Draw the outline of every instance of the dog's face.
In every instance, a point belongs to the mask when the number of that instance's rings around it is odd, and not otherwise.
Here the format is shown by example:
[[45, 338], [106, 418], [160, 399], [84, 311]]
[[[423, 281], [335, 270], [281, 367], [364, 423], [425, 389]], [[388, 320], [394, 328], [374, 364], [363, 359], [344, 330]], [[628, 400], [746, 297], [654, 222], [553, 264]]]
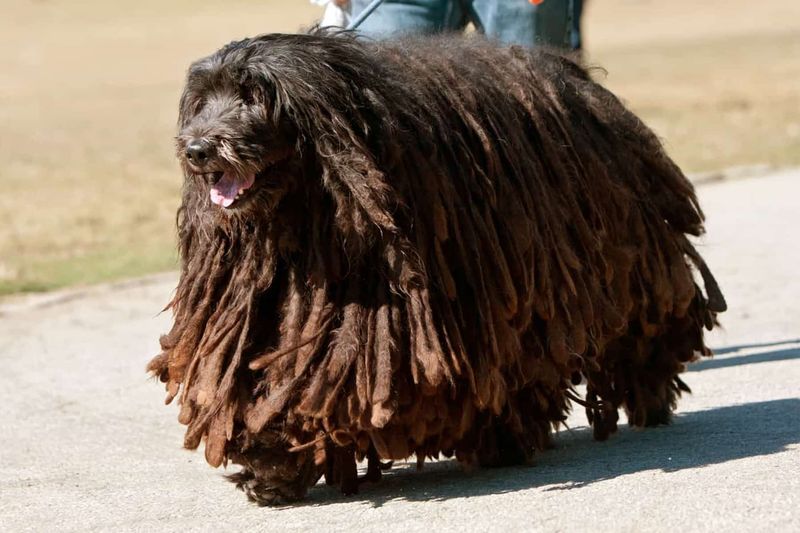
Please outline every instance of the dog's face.
[[291, 126], [274, 113], [269, 88], [262, 79], [253, 76], [247, 68], [247, 63], [227, 61], [216, 56], [196, 62], [191, 68], [181, 102], [180, 117], [180, 129], [177, 139], [177, 155], [183, 167], [190, 194], [206, 195], [211, 202], [203, 204], [226, 215], [237, 213], [254, 204], [254, 200], [280, 196], [287, 186], [285, 174], [287, 164], [297, 156]]
[[[389, 91], [360, 43], [348, 36], [270, 34], [231, 43], [214, 54], [191, 65], [181, 100], [177, 152], [185, 173], [183, 213], [227, 229], [240, 228], [226, 222], [270, 223], [283, 214], [295, 216], [303, 210], [288, 207], [322, 203], [303, 220], [333, 218], [335, 229], [349, 248], [350, 257], [367, 242], [375, 242], [382, 231], [395, 231], [394, 213], [398, 206], [385, 170], [398, 161], [400, 141], [394, 137], [402, 122], [418, 121], [418, 117], [398, 116], [382, 103], [380, 94]], [[380, 139], [392, 137], [392, 150], [387, 150]]]

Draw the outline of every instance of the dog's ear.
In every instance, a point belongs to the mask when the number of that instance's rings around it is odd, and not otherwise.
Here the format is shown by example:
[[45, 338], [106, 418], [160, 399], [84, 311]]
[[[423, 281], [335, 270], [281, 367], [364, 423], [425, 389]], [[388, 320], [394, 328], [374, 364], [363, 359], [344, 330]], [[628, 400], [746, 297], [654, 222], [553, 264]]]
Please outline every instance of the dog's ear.
[[372, 153], [356, 138], [352, 137], [345, 139], [330, 134], [318, 137], [315, 144], [317, 154], [322, 170], [322, 185], [332, 197], [336, 205], [335, 222], [338, 230], [349, 240], [357, 238], [359, 243], [370, 242], [377, 234], [392, 233], [396, 231], [394, 216], [397, 207], [398, 195], [388, 183], [386, 174], [378, 167]]
[[298, 149], [307, 153], [312, 152], [319, 164], [322, 186], [333, 199], [335, 206], [335, 225], [349, 248], [359, 248], [383, 234], [396, 231], [394, 216], [399, 198], [388, 181], [385, 171], [379, 164], [380, 155], [372, 152], [367, 143], [369, 132], [374, 128], [384, 128], [382, 118], [370, 115], [370, 106], [366, 105], [369, 90], [354, 83], [358, 75], [344, 76], [340, 57], [325, 60], [337, 68], [307, 69], [303, 65], [321, 63], [320, 57], [310, 56], [303, 61], [286, 64], [277, 59], [253, 61], [249, 63], [241, 81], [242, 85], [252, 85], [262, 95], [274, 121], [291, 123], [297, 135]]

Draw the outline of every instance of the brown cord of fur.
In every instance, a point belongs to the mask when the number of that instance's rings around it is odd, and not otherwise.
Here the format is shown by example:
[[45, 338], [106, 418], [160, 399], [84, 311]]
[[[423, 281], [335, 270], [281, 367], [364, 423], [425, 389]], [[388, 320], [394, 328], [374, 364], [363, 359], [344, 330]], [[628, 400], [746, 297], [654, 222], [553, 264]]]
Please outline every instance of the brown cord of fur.
[[[180, 282], [171, 306], [176, 320], [149, 369], [167, 383], [168, 401], [177, 396], [188, 449], [205, 440], [206, 460], [215, 466], [232, 459], [246, 468], [237, 481], [254, 500], [266, 503], [298, 498], [322, 474], [352, 481], [350, 458], [392, 459], [455, 456], [461, 461], [491, 465], [525, 462], [548, 445], [552, 427], [563, 422], [570, 400], [584, 405], [599, 439], [616, 429], [617, 409], [623, 406], [632, 425], [666, 423], [679, 393], [688, 389], [677, 376], [687, 362], [708, 353], [701, 328], [711, 328], [725, 301], [709, 270], [686, 236], [702, 234], [703, 217], [690, 183], [667, 156], [653, 133], [574, 63], [546, 52], [500, 47], [475, 39], [433, 38], [377, 43], [317, 34], [303, 36], [271, 35], [235, 43], [193, 66], [182, 102], [181, 128], [225, 139], [237, 167], [263, 168], [248, 203], [226, 212], [209, 203], [207, 188], [189, 173], [179, 220], [182, 266]], [[222, 102], [239, 113], [229, 127], [211, 112]], [[273, 145], [294, 147], [288, 159], [269, 155]], [[587, 381], [587, 400], [576, 397], [572, 386]], [[708, 297], [693, 280], [692, 266], [699, 270]]]

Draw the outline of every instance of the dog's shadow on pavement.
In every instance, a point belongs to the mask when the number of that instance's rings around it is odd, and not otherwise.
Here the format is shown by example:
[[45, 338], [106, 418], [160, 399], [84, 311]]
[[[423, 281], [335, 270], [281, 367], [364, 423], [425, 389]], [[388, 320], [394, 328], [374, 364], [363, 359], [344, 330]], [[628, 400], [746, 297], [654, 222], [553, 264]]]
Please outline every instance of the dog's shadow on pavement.
[[[512, 492], [539, 487], [546, 491], [576, 490], [591, 484], [637, 472], [657, 470], [667, 473], [745, 458], [782, 452], [789, 446], [800, 442], [800, 398], [790, 398], [729, 406], [677, 415], [670, 426], [643, 430], [633, 430], [621, 425], [620, 432], [605, 442], [594, 442], [588, 427], [560, 432], [554, 439], [555, 448], [539, 455], [536, 466], [483, 469], [466, 472], [454, 461], [429, 462], [422, 471], [416, 471], [415, 465], [397, 465], [377, 484], [363, 484], [359, 495], [345, 498], [329, 487], [318, 486], [310, 491], [306, 504], [314, 506], [359, 501], [378, 507], [392, 500], [433, 501]], [[741, 365], [800, 357], [800, 348], [737, 357], [727, 359], [752, 358], [736, 361]], [[707, 368], [693, 368], [697, 371], [731, 365], [723, 359], [707, 361]]]
[[[693, 372], [751, 364], [796, 359], [800, 359], [800, 345], [800, 338], [794, 340], [770, 343], [745, 345], [734, 346], [726, 348], [714, 350], [715, 358], [704, 359], [689, 366], [688, 372]], [[755, 349], [761, 349], [767, 347], [782, 346], [784, 348], [767, 351], [760, 351], [756, 353], [746, 353]], [[740, 356], [740, 352], [746, 352]]]

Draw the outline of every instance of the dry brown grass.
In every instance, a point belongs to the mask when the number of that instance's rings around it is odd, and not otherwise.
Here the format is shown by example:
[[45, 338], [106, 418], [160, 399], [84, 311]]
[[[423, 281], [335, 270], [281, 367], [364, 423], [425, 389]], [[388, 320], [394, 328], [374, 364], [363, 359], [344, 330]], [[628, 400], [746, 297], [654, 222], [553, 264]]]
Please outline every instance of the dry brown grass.
[[747, 164], [800, 165], [800, 3], [784, 0], [762, 0], [758, 2], [742, 0], [589, 0], [586, 34], [590, 60], [607, 68], [606, 84], [625, 99], [664, 139], [671, 154], [690, 172]]
[[298, 0], [288, 11], [286, 1], [237, 1], [217, 2], [141, 0], [125, 4], [96, 0], [83, 2], [14, 2], [13, 17], [0, 18], [0, 33], [10, 45], [0, 48], [0, 65], [4, 74], [0, 79], [0, 184], [0, 293], [42, 289], [134, 275], [175, 267], [173, 222], [180, 182], [172, 148], [177, 100], [185, 70], [190, 61], [239, 36], [271, 31], [290, 31], [311, 21], [317, 10]]
[[[222, 2], [140, 0], [133, 3], [10, 0], [1, 19], [0, 82], [0, 294], [98, 281], [175, 268], [173, 222], [180, 182], [172, 151], [176, 102], [185, 68], [190, 61], [237, 37], [272, 31], [291, 31], [312, 21], [318, 11], [303, 0], [238, 0]], [[658, 129], [676, 158], [690, 171], [749, 163], [800, 164], [800, 6], [791, 0], [703, 0], [590, 0], [586, 32], [591, 61], [608, 68], [607, 83]]]

